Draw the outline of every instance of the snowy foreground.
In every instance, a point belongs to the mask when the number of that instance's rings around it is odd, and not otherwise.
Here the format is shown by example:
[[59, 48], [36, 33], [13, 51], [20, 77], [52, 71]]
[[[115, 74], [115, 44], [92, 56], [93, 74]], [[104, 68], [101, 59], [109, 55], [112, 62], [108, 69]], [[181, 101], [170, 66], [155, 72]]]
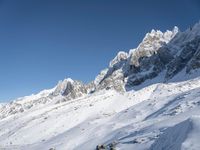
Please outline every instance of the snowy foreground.
[[40, 104], [32, 108], [21, 113], [17, 113], [0, 120], [0, 150], [48, 150], [51, 148], [58, 150], [94, 150], [98, 144], [105, 144], [108, 150], [111, 144], [115, 149], [126, 150], [143, 150], [147, 149], [154, 150], [177, 150], [181, 149], [186, 150], [200, 150], [200, 145], [199, 141], [200, 135], [200, 77], [186, 81], [180, 82], [159, 83], [148, 86], [137, 91], [131, 91], [120, 94], [112, 90], [106, 90], [102, 91], [76, 99], [56, 104], [54, 103], [44, 104]]

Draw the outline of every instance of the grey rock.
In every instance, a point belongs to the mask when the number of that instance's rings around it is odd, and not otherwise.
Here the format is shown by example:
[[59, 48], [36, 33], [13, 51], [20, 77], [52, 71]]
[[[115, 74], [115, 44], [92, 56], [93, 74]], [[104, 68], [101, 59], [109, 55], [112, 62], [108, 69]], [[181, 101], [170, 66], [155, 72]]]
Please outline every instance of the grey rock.
[[191, 71], [192, 69], [197, 68], [198, 68], [198, 51], [200, 43], [200, 36], [196, 36], [192, 41], [185, 43], [184, 44], [178, 55], [167, 65], [167, 70], [165, 78], [168, 80], [175, 76], [178, 73], [185, 68], [187, 68], [187, 73]]

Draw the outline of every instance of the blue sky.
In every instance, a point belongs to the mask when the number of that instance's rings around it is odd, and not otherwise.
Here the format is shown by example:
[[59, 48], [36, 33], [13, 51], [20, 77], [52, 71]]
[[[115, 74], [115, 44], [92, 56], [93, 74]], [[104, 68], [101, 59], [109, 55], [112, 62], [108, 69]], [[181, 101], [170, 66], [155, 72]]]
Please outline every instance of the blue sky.
[[70, 0], [4, 0], [0, 0], [0, 102], [7, 101], [18, 97], [27, 95], [38, 92], [43, 89], [54, 87], [58, 81], [68, 77], [86, 82], [93, 80], [100, 70], [108, 66], [109, 61], [114, 57], [119, 50], [123, 50], [127, 51], [131, 48], [135, 48], [143, 38], [145, 34], [153, 28], [163, 30], [172, 29], [176, 24], [182, 31], [200, 20], [200, 0], [194, 0], [130, 0]]

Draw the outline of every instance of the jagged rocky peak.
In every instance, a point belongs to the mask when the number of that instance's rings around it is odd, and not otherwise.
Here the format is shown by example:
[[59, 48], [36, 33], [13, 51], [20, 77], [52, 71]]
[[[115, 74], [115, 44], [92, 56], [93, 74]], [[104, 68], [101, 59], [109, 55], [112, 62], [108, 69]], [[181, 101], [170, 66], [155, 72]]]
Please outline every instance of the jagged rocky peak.
[[94, 85], [97, 86], [98, 86], [103, 79], [107, 73], [109, 69], [107, 67], [106, 69], [102, 70], [96, 77], [94, 81]]
[[118, 91], [124, 91], [123, 76], [123, 74], [121, 70], [119, 70], [122, 66], [123, 65], [124, 65], [127, 60], [129, 56], [129, 54], [123, 51], [120, 51], [113, 60], [110, 61], [109, 68], [107, 68], [101, 71], [97, 77], [96, 77], [94, 81], [95, 87], [96, 90], [109, 89], [114, 89]]
[[116, 64], [127, 59], [128, 57], [128, 53], [124, 52], [125, 51], [122, 51], [118, 52], [117, 56], [110, 62], [109, 67], [112, 67]]
[[187, 30], [183, 32], [179, 31], [173, 39], [171, 40], [169, 45], [167, 46], [170, 47], [172, 53], [174, 56], [177, 52], [179, 55], [180, 50], [184, 45], [193, 40], [197, 37], [195, 36], [199, 36], [200, 34], [200, 22], [196, 23], [194, 26], [190, 26]]
[[165, 32], [164, 33], [159, 30], [154, 30], [154, 29], [149, 33], [146, 34], [143, 40], [136, 49], [133, 49], [129, 51], [130, 59], [129, 63], [130, 65], [139, 66], [139, 58], [144, 57], [149, 57], [154, 54], [159, 50], [159, 48], [166, 44], [172, 39], [174, 38], [174, 37], [179, 31], [178, 27], [175, 26], [173, 30], [171, 31], [168, 30]]
[[[164, 33], [159, 30], [153, 30], [149, 33], [147, 33], [142, 41], [137, 48], [133, 49], [130, 50], [129, 53], [122, 51], [119, 52], [110, 63], [108, 68], [104, 70], [99, 74], [95, 80], [96, 85], [97, 89], [108, 89], [112, 88], [118, 91], [122, 91], [126, 90], [125, 86], [127, 85], [134, 86], [132, 85], [137, 85], [148, 79], [152, 78], [158, 75], [164, 67], [162, 67], [172, 59], [168, 49], [164, 46], [167, 45], [170, 41], [170, 40], [174, 38], [179, 31], [179, 29], [175, 26], [173, 30], [171, 31], [168, 30]], [[158, 51], [160, 51], [159, 54], [158, 55]], [[160, 50], [162, 48], [161, 52]]]
[[54, 95], [58, 95], [61, 94], [62, 95], [65, 91], [67, 87], [67, 86], [71, 86], [74, 82], [71, 78], [66, 78], [68, 79], [64, 79], [62, 82], [62, 80], [58, 82], [57, 86], [56, 87], [54, 93], [53, 91]]
[[54, 96], [59, 95], [65, 96], [67, 99], [71, 99], [79, 97], [87, 93], [87, 90], [85, 86], [82, 82], [74, 80], [70, 79], [72, 78], [68, 78], [66, 79], [62, 80], [64, 81], [59, 81], [59, 82], [56, 87], [54, 92], [52, 93]]

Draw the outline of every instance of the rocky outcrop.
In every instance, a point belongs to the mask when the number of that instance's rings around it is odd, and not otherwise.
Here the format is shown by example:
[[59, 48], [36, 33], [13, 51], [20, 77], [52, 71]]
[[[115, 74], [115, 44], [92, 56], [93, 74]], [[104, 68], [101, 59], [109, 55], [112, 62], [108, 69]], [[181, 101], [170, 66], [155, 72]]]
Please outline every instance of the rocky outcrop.
[[[192, 68], [193, 69], [199, 68], [198, 67], [198, 55], [200, 43], [200, 36], [196, 36], [192, 41], [185, 43], [185, 44], [177, 56], [167, 65], [167, 69], [166, 78], [167, 80], [172, 78], [173, 77], [182, 70], [186, 67], [187, 72], [190, 72]], [[194, 53], [198, 52], [197, 53], [197, 54]]]
[[[193, 70], [199, 69], [200, 67], [200, 41], [198, 42], [198, 46], [193, 56], [193, 57], [187, 65], [186, 70], [187, 73], [189, 73]], [[199, 36], [197, 40], [200, 40], [200, 37]]]
[[82, 82], [72, 80], [72, 79], [69, 78], [62, 81], [59, 81], [58, 85], [56, 86], [55, 91], [51, 94], [54, 96], [61, 95], [65, 97], [65, 99], [70, 100], [70, 99], [74, 99], [78, 97], [80, 97], [86, 94], [87, 94], [87, 90], [85, 86]]

